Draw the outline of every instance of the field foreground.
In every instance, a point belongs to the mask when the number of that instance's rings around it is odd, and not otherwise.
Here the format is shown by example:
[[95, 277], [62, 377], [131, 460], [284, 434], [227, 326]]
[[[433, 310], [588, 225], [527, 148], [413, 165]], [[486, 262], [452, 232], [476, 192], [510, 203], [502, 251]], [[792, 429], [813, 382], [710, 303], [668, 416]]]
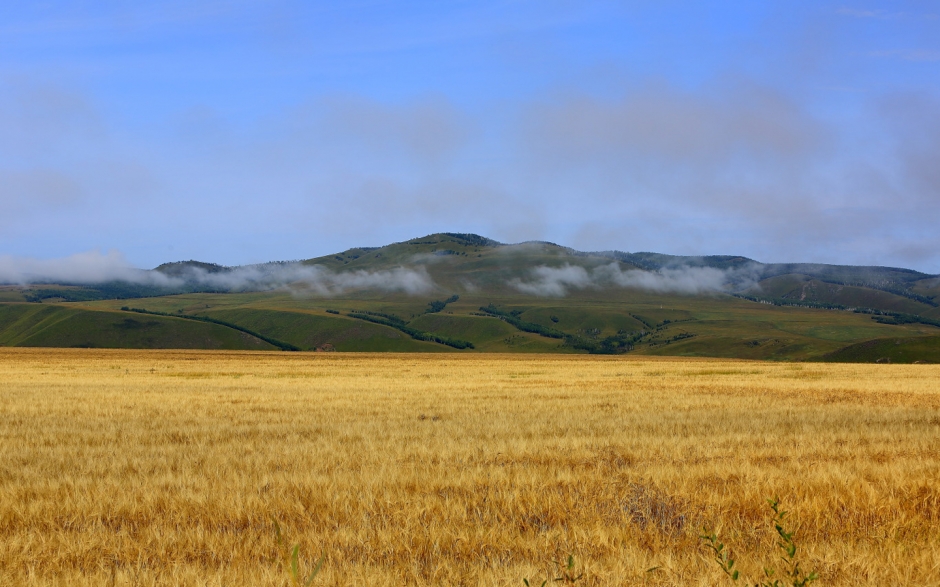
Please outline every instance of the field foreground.
[[559, 576], [559, 562], [572, 555], [587, 585], [730, 585], [702, 548], [702, 527], [717, 530], [750, 578], [777, 559], [765, 498], [780, 495], [805, 568], [819, 571], [821, 585], [938, 585], [940, 577], [940, 365], [779, 364], [707, 360], [638, 360], [619, 357], [486, 355], [464, 356], [3, 349], [0, 353], [0, 585], [286, 585], [272, 526], [277, 519], [289, 544], [300, 543], [300, 564], [309, 571], [321, 553], [327, 558], [313, 585], [519, 585]]

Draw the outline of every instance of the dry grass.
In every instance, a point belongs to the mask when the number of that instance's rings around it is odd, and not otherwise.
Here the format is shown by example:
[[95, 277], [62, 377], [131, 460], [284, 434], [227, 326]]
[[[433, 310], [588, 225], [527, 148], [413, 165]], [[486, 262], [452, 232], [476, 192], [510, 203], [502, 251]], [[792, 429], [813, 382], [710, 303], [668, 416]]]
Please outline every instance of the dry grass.
[[746, 571], [757, 571], [774, 556], [765, 498], [778, 494], [790, 511], [805, 567], [818, 569], [825, 585], [940, 585], [940, 366], [782, 364], [544, 356], [451, 356], [35, 350], [1, 350], [0, 355], [0, 585], [284, 585], [271, 521], [276, 518], [311, 566], [321, 552], [328, 558], [314, 585], [515, 585], [556, 572], [555, 562], [573, 554], [590, 585], [715, 585], [724, 581], [697, 538], [703, 525], [718, 529]]

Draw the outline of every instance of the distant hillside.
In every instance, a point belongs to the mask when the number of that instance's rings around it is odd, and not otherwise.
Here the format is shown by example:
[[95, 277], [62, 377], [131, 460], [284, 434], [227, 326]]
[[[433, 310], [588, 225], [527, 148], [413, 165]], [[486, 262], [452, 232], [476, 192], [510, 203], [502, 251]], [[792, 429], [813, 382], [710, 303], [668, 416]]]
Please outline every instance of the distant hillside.
[[137, 315], [120, 312], [41, 304], [0, 304], [0, 346], [67, 347], [90, 348], [163, 348], [237, 350], [274, 350], [273, 345], [242, 332], [214, 324], [196, 322], [179, 318]]
[[898, 338], [877, 339], [854, 344], [821, 356], [817, 360], [836, 362], [868, 362], [891, 363], [940, 363], [940, 336], [932, 337]]
[[[476, 234], [440, 233], [378, 247], [361, 247], [301, 261], [230, 267], [195, 260], [164, 263], [135, 282], [112, 282], [92, 285], [54, 284], [0, 288], [0, 345], [295, 349], [328, 351], [621, 353], [786, 360], [935, 361], [935, 339], [940, 336], [940, 277], [906, 269], [808, 264], [766, 264], [741, 256], [692, 257], [615, 251], [585, 252], [547, 242], [503, 243]], [[889, 348], [884, 341], [903, 341]]]
[[176, 277], [185, 277], [195, 270], [202, 271], [208, 273], [222, 273], [229, 269], [224, 266], [213, 263], [209, 263], [190, 260], [188, 261], [183, 261], [163, 263], [153, 270], [169, 276]]

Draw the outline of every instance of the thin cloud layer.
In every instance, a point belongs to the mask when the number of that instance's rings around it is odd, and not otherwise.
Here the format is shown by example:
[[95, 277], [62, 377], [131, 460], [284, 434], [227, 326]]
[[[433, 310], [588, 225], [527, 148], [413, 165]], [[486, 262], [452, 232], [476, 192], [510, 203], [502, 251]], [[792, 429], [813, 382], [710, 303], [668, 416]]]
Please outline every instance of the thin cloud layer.
[[443, 158], [452, 154], [466, 143], [468, 131], [463, 114], [447, 99], [440, 97], [427, 97], [402, 106], [392, 107], [355, 95], [349, 96], [336, 96], [315, 103], [300, 113], [300, 120], [309, 119], [308, 124], [331, 143], [333, 149], [340, 146], [360, 151], [375, 150], [382, 153], [404, 152], [422, 162], [437, 163]]
[[124, 282], [139, 285], [170, 289], [192, 288], [234, 292], [257, 291], [286, 288], [297, 294], [330, 297], [354, 290], [374, 290], [418, 295], [433, 291], [436, 286], [424, 267], [412, 268], [401, 267], [372, 272], [362, 270], [346, 272], [334, 272], [321, 266], [296, 263], [271, 263], [214, 270], [210, 271], [196, 266], [186, 266], [170, 275], [156, 270], [134, 269], [118, 251], [103, 253], [93, 251], [61, 259], [43, 260], [6, 256], [0, 257], [0, 284], [50, 284], [93, 285], [111, 282]]
[[121, 281], [143, 285], [163, 287], [171, 287], [183, 283], [158, 272], [137, 269], [132, 267], [121, 253], [114, 251], [102, 253], [96, 250], [73, 255], [65, 258], [43, 260], [5, 255], [0, 257], [0, 284], [11, 284], [26, 285], [36, 283], [53, 283], [86, 285], [116, 281]]
[[893, 265], [940, 272], [940, 182], [934, 162], [939, 142], [937, 61], [940, 20], [924, 2], [904, 0], [890, 8], [833, 6], [825, 10], [810, 2], [615, 3], [477, 2], [471, 8], [453, 3], [322, 7], [290, 0], [274, 13], [251, 4], [197, 0], [156, 8], [88, 2], [65, 15], [24, 5], [4, 13], [5, 56], [0, 68], [0, 254], [52, 257], [95, 248], [119, 247], [139, 266], [155, 266], [170, 257], [212, 258], [232, 266], [280, 258], [310, 258], [356, 246], [385, 244], [439, 231], [474, 232], [507, 242], [550, 240], [586, 250], [645, 250], [688, 255], [731, 254], [764, 260]]
[[756, 276], [750, 268], [726, 270], [708, 267], [686, 267], [666, 268], [655, 271], [633, 269], [624, 271], [616, 262], [589, 270], [582, 267], [566, 264], [560, 267], [539, 266], [532, 270], [528, 280], [514, 279], [508, 284], [521, 292], [542, 297], [564, 297], [570, 290], [615, 287], [635, 289], [657, 293], [675, 293], [691, 295], [744, 289], [756, 283]]
[[585, 268], [578, 266], [566, 265], [559, 267], [540, 266], [531, 270], [532, 278], [526, 281], [519, 279], [510, 280], [509, 284], [520, 292], [543, 297], [563, 297], [571, 289], [582, 289], [596, 287], [598, 285]]
[[691, 163], [712, 164], [743, 154], [751, 156], [799, 156], [817, 150], [825, 139], [825, 128], [783, 93], [744, 79], [723, 80], [702, 91], [688, 92], [660, 82], [652, 82], [616, 99], [599, 99], [588, 94], [576, 94], [534, 105], [525, 118], [525, 136], [531, 150], [579, 160], [598, 161], [639, 157], [645, 159], [660, 158]]

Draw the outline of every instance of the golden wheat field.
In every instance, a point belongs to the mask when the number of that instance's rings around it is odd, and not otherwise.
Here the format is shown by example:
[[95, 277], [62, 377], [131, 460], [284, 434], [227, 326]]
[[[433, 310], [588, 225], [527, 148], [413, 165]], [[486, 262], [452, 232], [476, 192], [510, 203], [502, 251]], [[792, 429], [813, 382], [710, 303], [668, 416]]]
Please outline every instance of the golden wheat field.
[[[699, 538], [704, 526], [718, 531], [745, 575], [755, 579], [778, 558], [766, 498], [780, 496], [804, 567], [819, 572], [818, 585], [940, 585], [940, 366], [788, 364], [698, 360], [650, 360], [580, 356], [459, 356], [6, 349], [0, 351], [0, 585], [143, 585], [270, 586], [289, 584], [281, 554], [298, 543], [300, 569], [309, 573], [322, 553], [326, 558], [312, 585], [522, 585], [559, 577], [570, 554], [583, 585], [731, 585]], [[274, 520], [283, 530], [286, 547], [275, 541]]]

